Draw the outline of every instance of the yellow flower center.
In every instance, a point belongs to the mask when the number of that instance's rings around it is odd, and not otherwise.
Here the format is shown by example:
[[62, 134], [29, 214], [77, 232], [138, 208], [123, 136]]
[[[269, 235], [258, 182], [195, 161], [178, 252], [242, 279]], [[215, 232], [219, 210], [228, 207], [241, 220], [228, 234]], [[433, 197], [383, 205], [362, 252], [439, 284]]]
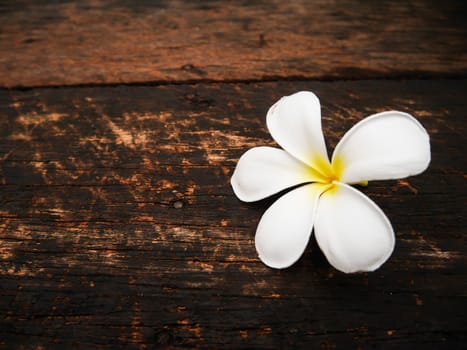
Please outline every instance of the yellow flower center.
[[[344, 168], [345, 164], [342, 157], [335, 157], [331, 164], [328, 159], [321, 156], [315, 156], [313, 160], [312, 165], [309, 169], [310, 173], [317, 183], [320, 183], [324, 185], [327, 185], [328, 189], [327, 191], [335, 189], [338, 182], [342, 182], [341, 179], [344, 172]], [[357, 184], [363, 186], [368, 186], [368, 181], [363, 181]]]
[[343, 173], [344, 164], [341, 158], [335, 158], [332, 164], [325, 158], [321, 156], [316, 156], [313, 160], [311, 168], [310, 166], [310, 171], [313, 177], [315, 177], [317, 182], [325, 184], [334, 184], [335, 182], [339, 182]]

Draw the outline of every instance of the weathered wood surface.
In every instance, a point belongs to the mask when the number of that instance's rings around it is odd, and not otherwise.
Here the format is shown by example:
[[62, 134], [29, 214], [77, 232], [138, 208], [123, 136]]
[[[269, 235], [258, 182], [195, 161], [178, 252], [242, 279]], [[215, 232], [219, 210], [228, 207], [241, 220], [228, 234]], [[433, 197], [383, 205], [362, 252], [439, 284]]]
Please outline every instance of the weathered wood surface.
[[[115, 87], [50, 88], [0, 91], [0, 347], [30, 349], [99, 348], [120, 349], [187, 348], [218, 349], [362, 348], [409, 349], [420, 346], [430, 349], [462, 349], [466, 343], [465, 170], [465, 80], [409, 81], [286, 82]], [[259, 145], [274, 145], [265, 127], [265, 111], [278, 97], [303, 89], [315, 91], [322, 99], [324, 128], [331, 149], [349, 127], [368, 114], [394, 108], [412, 113], [427, 127], [432, 139], [432, 164], [426, 173], [406, 180], [371, 183], [364, 191], [382, 207], [396, 228], [397, 248], [389, 261], [375, 273], [347, 275], [335, 271], [326, 261], [313, 240], [299, 263], [284, 271], [271, 270], [257, 260], [253, 241], [256, 224], [271, 200], [255, 204], [242, 204], [233, 194], [228, 181], [238, 158], [248, 148]]]
[[293, 77], [326, 79], [343, 78], [430, 77], [467, 76], [467, 20], [467, 7], [463, 1], [369, 1], [363, 2], [347, 1], [242, 1], [137, 1], [125, 0], [31, 1], [0, 1], [0, 87], [117, 83], [219, 80], [223, 81], [272, 79]]
[[[466, 174], [465, 144], [467, 105], [464, 95], [467, 87], [467, 5], [456, 1], [367, 2], [341, 1], [240, 1], [218, 2], [98, 0], [68, 1], [19, 1], [0, 1], [0, 117], [0, 349], [189, 349], [338, 349], [343, 348], [366, 349], [463, 349], [467, 340], [467, 286], [465, 232]], [[396, 249], [390, 260], [375, 273], [346, 275], [332, 269], [313, 240], [301, 260], [285, 271], [270, 270], [255, 257], [254, 234], [259, 219], [273, 199], [245, 205], [235, 197], [228, 182], [240, 155], [253, 146], [274, 144], [265, 127], [265, 112], [279, 97], [304, 89], [315, 91], [321, 98], [327, 142], [331, 150], [347, 129], [367, 115], [389, 109], [408, 111], [427, 127], [432, 139], [432, 164], [424, 174], [406, 180], [375, 182], [363, 189], [388, 215], [397, 233]]]

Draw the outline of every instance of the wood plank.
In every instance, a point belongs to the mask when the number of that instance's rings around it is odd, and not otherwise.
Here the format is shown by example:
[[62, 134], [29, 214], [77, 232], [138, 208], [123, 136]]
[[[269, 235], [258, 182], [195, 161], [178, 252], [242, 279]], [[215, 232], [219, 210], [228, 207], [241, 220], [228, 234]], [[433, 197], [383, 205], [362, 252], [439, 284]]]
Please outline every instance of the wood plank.
[[63, 1], [22, 1], [0, 3], [0, 86], [4, 87], [173, 81], [179, 82], [217, 80], [223, 81], [258, 80], [283, 78], [310, 79], [405, 77], [447, 77], [460, 75], [465, 77], [467, 72], [467, 21], [467, 8], [463, 2], [455, 1], [368, 2], [340, 1], [295, 1], [291, 3], [280, 1], [233, 1], [216, 3], [211, 1], [176, 1], [84, 0], [79, 2]]
[[[146, 348], [261, 349], [359, 348], [412, 349], [418, 344], [428, 348], [462, 349], [466, 343], [465, 173], [466, 161], [464, 155], [466, 102], [462, 93], [467, 87], [466, 80], [428, 81], [280, 82], [249, 84], [218, 84], [42, 89], [0, 91], [0, 348], [79, 348], [142, 349]], [[426, 126], [432, 138], [432, 164], [425, 174], [402, 181], [373, 182], [364, 191], [384, 209], [396, 229], [397, 245], [393, 255], [380, 271], [346, 276], [330, 267], [313, 240], [299, 263], [284, 271], [270, 270], [257, 259], [253, 241], [257, 221], [272, 200], [247, 205], [235, 199], [228, 181], [239, 156], [253, 145], [274, 145], [265, 127], [265, 111], [278, 97], [303, 89], [313, 90], [320, 96], [323, 107], [324, 127], [331, 149], [349, 127], [366, 115], [391, 108], [411, 112]]]

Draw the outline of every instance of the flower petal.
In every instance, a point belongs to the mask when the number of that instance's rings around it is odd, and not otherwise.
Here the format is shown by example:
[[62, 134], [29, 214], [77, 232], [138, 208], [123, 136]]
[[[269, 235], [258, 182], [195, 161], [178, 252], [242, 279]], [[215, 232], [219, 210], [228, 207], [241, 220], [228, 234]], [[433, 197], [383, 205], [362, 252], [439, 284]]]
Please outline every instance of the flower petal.
[[319, 174], [315, 174], [308, 166], [293, 157], [283, 150], [269, 147], [256, 147], [245, 152], [239, 160], [231, 179], [231, 184], [235, 193], [241, 200], [249, 202], [260, 200], [290, 187], [319, 179]]
[[336, 184], [335, 187], [322, 194], [319, 200], [315, 221], [315, 236], [318, 244], [332, 266], [341, 271], [347, 273], [362, 271], [373, 271], [382, 265], [389, 257], [393, 250], [395, 242], [394, 234], [391, 224], [380, 208], [364, 194], [345, 184]]
[[285, 268], [296, 262], [304, 252], [310, 237], [314, 220], [314, 214], [319, 196], [330, 185], [316, 184], [308, 184], [293, 190], [287, 193], [276, 201], [263, 215], [258, 225], [255, 240], [256, 248], [260, 258], [267, 266], [274, 268]]
[[359, 122], [346, 133], [336, 147], [333, 156], [333, 164], [341, 163], [338, 167], [342, 169], [340, 181], [347, 183], [357, 183], [372, 180], [397, 179], [420, 173], [427, 168], [431, 157], [430, 150], [429, 135], [420, 123], [410, 115], [402, 112], [390, 111], [373, 115]]
[[288, 96], [283, 97], [270, 108], [267, 114], [267, 126], [272, 136], [281, 147], [295, 157], [308, 165], [313, 166], [316, 161], [320, 162], [324, 159], [328, 164], [329, 160], [327, 153], [323, 134], [321, 126], [321, 119], [320, 102], [316, 95], [311, 92], [304, 91]]

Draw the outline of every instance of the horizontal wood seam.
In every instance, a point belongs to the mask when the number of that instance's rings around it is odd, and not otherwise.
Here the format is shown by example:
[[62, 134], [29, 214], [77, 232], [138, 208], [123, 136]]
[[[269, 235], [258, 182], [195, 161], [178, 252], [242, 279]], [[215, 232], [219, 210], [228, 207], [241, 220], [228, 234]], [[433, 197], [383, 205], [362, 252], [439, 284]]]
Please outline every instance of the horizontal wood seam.
[[265, 77], [258, 79], [198, 79], [176, 80], [165, 80], [143, 81], [111, 83], [98, 83], [47, 85], [31, 85], [25, 86], [21, 85], [5, 87], [0, 85], [0, 91], [13, 91], [11, 90], [26, 91], [36, 89], [50, 89], [73, 88], [98, 88], [122, 86], [134, 87], [145, 86], [170, 86], [212, 84], [253, 84], [283, 82], [334, 82], [357, 81], [398, 81], [421, 80], [462, 80], [467, 79], [467, 71], [454, 73], [434, 73], [430, 72], [422, 73], [393, 74], [390, 76], [359, 76], [337, 77], [332, 75], [319, 77], [293, 76], [277, 76]]

